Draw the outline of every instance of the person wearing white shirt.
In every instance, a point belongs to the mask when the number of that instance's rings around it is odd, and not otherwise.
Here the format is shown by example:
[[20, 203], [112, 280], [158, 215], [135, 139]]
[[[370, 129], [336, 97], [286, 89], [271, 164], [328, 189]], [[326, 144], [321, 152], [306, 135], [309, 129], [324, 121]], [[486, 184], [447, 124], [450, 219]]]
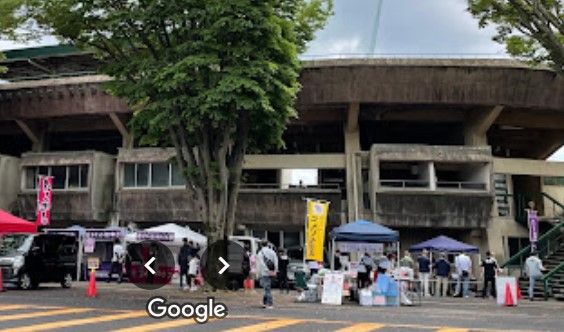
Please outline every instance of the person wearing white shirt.
[[271, 278], [277, 275], [278, 267], [278, 256], [272, 249], [268, 247], [268, 242], [264, 240], [261, 244], [262, 247], [257, 256], [257, 264], [258, 274], [260, 278], [260, 283], [264, 290], [263, 303], [264, 308], [269, 309], [273, 309], [273, 298], [271, 288], [272, 282]]
[[534, 288], [535, 282], [543, 277], [543, 272], [545, 269], [543, 265], [541, 260], [536, 252], [532, 252], [525, 262], [525, 272], [529, 278], [528, 296], [530, 301], [532, 301], [534, 297]]
[[469, 283], [470, 275], [472, 268], [472, 262], [469, 256], [464, 253], [460, 253], [455, 259], [455, 265], [458, 276], [457, 287], [457, 295], [461, 294], [460, 293], [460, 288], [459, 284], [462, 283], [462, 294], [465, 298], [469, 298]]
[[195, 289], [195, 280], [198, 274], [199, 267], [200, 261], [199, 257], [197, 254], [191, 258], [189, 262], [188, 270], [188, 274], [187, 287], [191, 287], [190, 288], [191, 291]]
[[112, 276], [114, 273], [118, 273], [118, 283], [121, 283], [123, 278], [123, 265], [125, 258], [125, 250], [121, 244], [119, 239], [116, 239], [114, 243], [113, 250], [113, 254], [112, 256], [110, 270], [109, 270], [107, 282], [111, 282]]

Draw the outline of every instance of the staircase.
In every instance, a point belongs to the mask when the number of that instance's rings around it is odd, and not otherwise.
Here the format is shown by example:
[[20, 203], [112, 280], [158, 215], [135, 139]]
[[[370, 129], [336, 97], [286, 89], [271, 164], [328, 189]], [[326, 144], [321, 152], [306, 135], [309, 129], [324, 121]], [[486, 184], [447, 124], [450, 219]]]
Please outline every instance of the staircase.
[[[547, 293], [545, 293], [545, 286], [543, 280], [539, 280], [535, 285], [534, 292], [534, 298], [545, 298], [550, 295], [558, 300], [564, 301], [564, 268], [561, 267], [564, 262], [564, 242], [559, 242], [560, 248], [555, 248], [553, 252], [544, 257], [543, 264], [547, 271], [545, 277], [552, 272], [552, 273], [547, 283]], [[519, 277], [520, 287], [524, 297], [528, 297], [528, 286], [529, 282], [528, 277]]]
[[[526, 227], [527, 223], [527, 218], [525, 210], [527, 201], [538, 199], [543, 199], [545, 202], [545, 211], [549, 207], [553, 217], [548, 220], [540, 220], [546, 222], [540, 224], [542, 236], [540, 236], [537, 243], [539, 255], [542, 260], [546, 271], [542, 280], [538, 280], [534, 288], [534, 297], [547, 299], [549, 297], [564, 301], [564, 205], [545, 193], [506, 195], [500, 192], [498, 195], [502, 197], [513, 196], [516, 207], [515, 212], [516, 212], [515, 219]], [[521, 277], [519, 279], [520, 287], [524, 297], [528, 296], [528, 277], [524, 277], [524, 263], [530, 253], [531, 247], [527, 246], [500, 266], [512, 270], [518, 270]], [[500, 199], [498, 196], [498, 205]]]

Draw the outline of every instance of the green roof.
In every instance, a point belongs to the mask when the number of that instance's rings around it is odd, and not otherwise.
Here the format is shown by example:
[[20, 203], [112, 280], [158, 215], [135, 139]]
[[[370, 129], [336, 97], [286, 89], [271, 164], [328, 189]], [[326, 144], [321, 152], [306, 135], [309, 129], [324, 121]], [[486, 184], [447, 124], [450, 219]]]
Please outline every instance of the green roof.
[[57, 45], [53, 46], [48, 46], [28, 48], [13, 50], [8, 50], [3, 52], [5, 56], [8, 61], [12, 61], [21, 59], [36, 58], [67, 55], [84, 53], [85, 52], [73, 46], [67, 45]]

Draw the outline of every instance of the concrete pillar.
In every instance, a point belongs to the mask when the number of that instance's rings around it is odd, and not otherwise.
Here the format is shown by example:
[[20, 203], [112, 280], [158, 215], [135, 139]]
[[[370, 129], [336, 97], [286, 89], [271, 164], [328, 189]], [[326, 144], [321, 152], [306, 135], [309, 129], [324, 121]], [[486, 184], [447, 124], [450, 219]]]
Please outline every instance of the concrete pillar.
[[346, 178], [347, 200], [347, 217], [349, 222], [357, 219], [360, 217], [362, 205], [360, 205], [362, 197], [358, 198], [358, 182], [362, 183], [361, 174], [357, 174], [358, 167], [356, 162], [355, 153], [361, 151], [359, 130], [358, 125], [359, 107], [359, 103], [351, 103], [347, 110], [346, 122], [344, 126], [344, 134], [346, 161]]
[[465, 123], [465, 127], [464, 131], [465, 139], [465, 144], [471, 146], [488, 146], [486, 134], [488, 130], [495, 121], [505, 106], [498, 105], [488, 110], [480, 111], [473, 111], [466, 116]]
[[437, 187], [437, 179], [436, 175], [434, 162], [429, 162], [428, 164], [429, 172], [429, 176], [430, 190], [435, 191]]

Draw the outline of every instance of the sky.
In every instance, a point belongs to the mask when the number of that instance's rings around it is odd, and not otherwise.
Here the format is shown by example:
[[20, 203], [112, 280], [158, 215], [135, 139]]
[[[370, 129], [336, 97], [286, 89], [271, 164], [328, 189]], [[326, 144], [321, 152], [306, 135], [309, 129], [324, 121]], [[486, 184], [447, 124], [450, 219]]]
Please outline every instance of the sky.
[[[466, 10], [466, 0], [334, 0], [335, 12], [324, 29], [318, 32], [315, 40], [310, 43], [307, 52], [303, 55], [303, 59], [353, 56], [371, 54], [377, 54], [382, 56], [473, 57], [507, 57], [503, 46], [491, 40], [496, 28], [479, 29], [477, 22]], [[0, 50], [34, 46], [57, 44], [57, 39], [47, 38], [32, 45], [22, 45], [0, 40]], [[550, 159], [564, 161], [564, 147]]]

